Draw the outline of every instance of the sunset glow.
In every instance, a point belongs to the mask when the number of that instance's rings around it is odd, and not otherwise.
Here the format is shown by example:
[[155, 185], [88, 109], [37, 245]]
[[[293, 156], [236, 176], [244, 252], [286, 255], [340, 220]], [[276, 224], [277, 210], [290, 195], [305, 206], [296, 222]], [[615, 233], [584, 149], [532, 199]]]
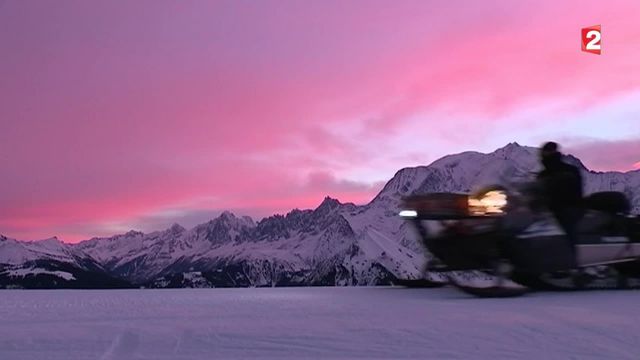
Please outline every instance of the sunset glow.
[[[400, 168], [427, 164], [444, 155], [468, 150], [491, 151], [512, 141], [534, 146], [553, 138], [595, 170], [640, 170], [640, 25], [640, 1], [523, 1], [288, 1], [240, 2], [104, 1], [0, 2], [0, 170], [0, 234], [27, 240], [54, 236], [73, 241], [135, 229], [147, 231], [166, 228], [176, 221], [189, 228], [226, 210], [256, 218], [296, 208], [316, 207], [327, 194], [344, 202], [367, 203]], [[580, 52], [580, 28], [602, 23], [604, 53], [597, 55]]]

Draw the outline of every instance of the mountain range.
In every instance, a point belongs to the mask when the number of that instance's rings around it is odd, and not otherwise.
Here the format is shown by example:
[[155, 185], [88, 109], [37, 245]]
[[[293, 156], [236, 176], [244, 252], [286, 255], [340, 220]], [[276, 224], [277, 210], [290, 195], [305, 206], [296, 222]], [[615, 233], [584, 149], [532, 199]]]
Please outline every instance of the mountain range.
[[[134, 231], [106, 238], [95, 238], [75, 244], [66, 244], [55, 238], [40, 241], [26, 242], [0, 236], [0, 287], [37, 288], [80, 288], [153, 287], [237, 287], [260, 286], [369, 285], [391, 284], [400, 279], [420, 277], [424, 257], [413, 232], [397, 215], [401, 198], [409, 194], [429, 192], [468, 192], [480, 186], [496, 183], [527, 181], [539, 168], [536, 148], [511, 143], [491, 153], [467, 152], [446, 156], [427, 166], [412, 167], [401, 169], [367, 205], [355, 205], [327, 197], [313, 210], [293, 210], [285, 215], [274, 215], [258, 221], [226, 212], [214, 219], [188, 230], [177, 224], [165, 230], [148, 233]], [[640, 171], [621, 172], [596, 172], [588, 170], [579, 160], [569, 155], [564, 160], [578, 166], [583, 171], [586, 193], [614, 190], [624, 192], [631, 201], [634, 213], [640, 213]]]

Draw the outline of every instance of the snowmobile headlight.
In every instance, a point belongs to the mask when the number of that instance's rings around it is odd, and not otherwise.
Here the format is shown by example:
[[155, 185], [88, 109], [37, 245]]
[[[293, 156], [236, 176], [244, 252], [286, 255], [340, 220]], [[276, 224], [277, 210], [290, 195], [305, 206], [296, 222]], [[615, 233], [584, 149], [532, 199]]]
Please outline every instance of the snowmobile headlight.
[[416, 218], [418, 215], [417, 211], [413, 210], [401, 210], [399, 214], [400, 217], [409, 218]]
[[507, 195], [504, 191], [498, 190], [494, 190], [472, 197], [468, 199], [469, 212], [473, 215], [495, 215], [504, 213], [504, 209], [507, 204]]

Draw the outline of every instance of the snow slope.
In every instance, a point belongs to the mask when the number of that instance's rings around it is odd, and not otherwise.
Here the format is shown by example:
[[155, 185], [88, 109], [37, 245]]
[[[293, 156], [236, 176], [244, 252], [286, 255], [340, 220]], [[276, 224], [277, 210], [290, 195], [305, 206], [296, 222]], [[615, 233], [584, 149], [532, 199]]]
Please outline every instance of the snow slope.
[[61, 271], [53, 271], [42, 268], [36, 267], [32, 267], [30, 268], [26, 268], [10, 269], [6, 270], [6, 275], [13, 277], [23, 277], [28, 275], [32, 275], [45, 274], [56, 276], [68, 281], [75, 280], [75, 278], [72, 273]]
[[289, 359], [573, 359], [637, 359], [640, 340], [640, 314], [637, 310], [640, 291], [541, 293], [515, 299], [471, 299], [451, 289], [410, 289], [379, 287], [350, 288], [311, 287], [307, 288], [245, 289], [209, 289], [93, 291], [0, 291], [0, 358], [16, 360], [46, 359], [53, 360], [96, 359]]

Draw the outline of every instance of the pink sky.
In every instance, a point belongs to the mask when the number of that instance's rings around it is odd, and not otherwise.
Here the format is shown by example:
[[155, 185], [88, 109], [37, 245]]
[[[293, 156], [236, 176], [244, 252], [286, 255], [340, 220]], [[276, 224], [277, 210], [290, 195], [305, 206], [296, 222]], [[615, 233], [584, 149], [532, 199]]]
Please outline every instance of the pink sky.
[[[112, 1], [0, 2], [0, 233], [22, 239], [37, 239], [57, 235], [67, 242], [136, 229], [147, 231], [161, 229], [176, 221], [190, 227], [226, 210], [259, 217], [296, 208], [315, 207], [325, 195], [359, 203], [367, 202], [399, 168], [426, 164], [446, 154], [468, 150], [491, 151], [511, 141], [533, 145], [555, 138], [593, 169], [625, 171], [640, 167], [640, 14], [640, 1], [442, 1], [240, 1], [218, 2]], [[603, 27], [603, 55], [580, 53], [580, 28], [598, 24]]]

